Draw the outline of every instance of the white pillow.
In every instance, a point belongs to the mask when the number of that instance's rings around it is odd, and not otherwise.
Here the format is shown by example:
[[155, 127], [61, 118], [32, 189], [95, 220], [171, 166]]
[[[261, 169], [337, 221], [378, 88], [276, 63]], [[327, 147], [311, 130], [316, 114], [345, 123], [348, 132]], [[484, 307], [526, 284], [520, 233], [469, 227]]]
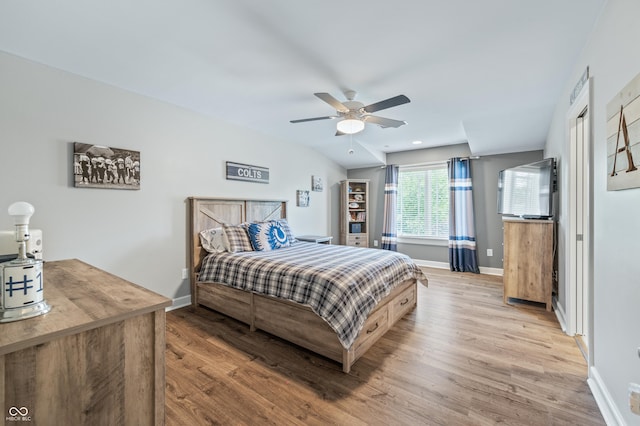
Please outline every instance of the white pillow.
[[227, 238], [221, 226], [217, 228], [213, 228], [201, 231], [199, 234], [202, 247], [209, 253], [217, 253], [227, 251], [229, 251], [229, 243]]

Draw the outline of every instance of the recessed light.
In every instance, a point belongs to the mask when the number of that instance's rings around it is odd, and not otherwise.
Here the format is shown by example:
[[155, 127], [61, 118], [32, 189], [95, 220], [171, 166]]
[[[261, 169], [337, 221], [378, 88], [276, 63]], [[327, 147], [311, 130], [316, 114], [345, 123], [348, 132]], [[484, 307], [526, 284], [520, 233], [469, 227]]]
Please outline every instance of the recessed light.
[[419, 145], [423, 143], [422, 141], [418, 140], [414, 141], [411, 143], [414, 145]]

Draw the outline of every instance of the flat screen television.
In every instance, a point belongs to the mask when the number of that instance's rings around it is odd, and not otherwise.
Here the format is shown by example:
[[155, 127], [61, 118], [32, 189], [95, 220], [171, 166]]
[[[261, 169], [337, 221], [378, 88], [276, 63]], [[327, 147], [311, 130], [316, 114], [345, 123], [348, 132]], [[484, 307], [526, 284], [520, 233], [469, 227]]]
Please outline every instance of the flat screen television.
[[540, 161], [511, 168], [500, 171], [498, 178], [498, 214], [521, 217], [528, 219], [546, 219], [554, 217], [554, 199], [556, 172], [554, 158], [549, 158]]

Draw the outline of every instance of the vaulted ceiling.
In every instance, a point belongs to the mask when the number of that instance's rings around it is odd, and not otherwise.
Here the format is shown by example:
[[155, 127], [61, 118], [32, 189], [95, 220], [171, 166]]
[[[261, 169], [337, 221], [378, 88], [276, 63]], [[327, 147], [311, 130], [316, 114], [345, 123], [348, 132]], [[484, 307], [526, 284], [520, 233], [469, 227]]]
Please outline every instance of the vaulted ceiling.
[[[586, 42], [606, 0], [422, 0], [320, 0], [304, 1], [282, 0], [105, 0], [3, 0], [0, 4], [0, 50], [247, 127], [284, 140], [310, 146], [349, 169], [385, 163], [385, 153], [468, 142], [474, 156], [542, 149], [560, 93], [580, 52]], [[356, 100], [366, 105], [401, 94], [411, 98], [411, 102], [375, 114], [409, 123], [399, 128], [383, 128], [367, 123], [365, 130], [352, 136], [336, 136], [336, 119], [291, 124], [289, 120], [334, 115], [336, 110], [312, 94], [325, 91], [343, 102], [347, 90], [357, 91]]]

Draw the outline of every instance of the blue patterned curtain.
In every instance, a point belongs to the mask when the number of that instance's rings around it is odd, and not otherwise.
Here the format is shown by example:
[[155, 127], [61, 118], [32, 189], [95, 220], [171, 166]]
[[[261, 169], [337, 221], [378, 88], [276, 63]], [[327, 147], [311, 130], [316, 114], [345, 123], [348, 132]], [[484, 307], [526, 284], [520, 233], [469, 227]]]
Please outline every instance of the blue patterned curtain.
[[471, 172], [469, 159], [451, 158], [448, 163], [450, 195], [449, 234], [449, 258], [451, 271], [479, 273], [476, 246]]
[[384, 218], [382, 238], [382, 249], [397, 251], [397, 234], [396, 213], [397, 197], [398, 175], [399, 166], [391, 165], [386, 166], [385, 180], [384, 201]]

